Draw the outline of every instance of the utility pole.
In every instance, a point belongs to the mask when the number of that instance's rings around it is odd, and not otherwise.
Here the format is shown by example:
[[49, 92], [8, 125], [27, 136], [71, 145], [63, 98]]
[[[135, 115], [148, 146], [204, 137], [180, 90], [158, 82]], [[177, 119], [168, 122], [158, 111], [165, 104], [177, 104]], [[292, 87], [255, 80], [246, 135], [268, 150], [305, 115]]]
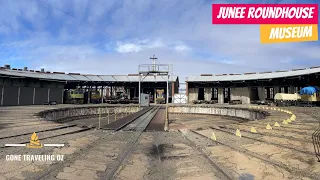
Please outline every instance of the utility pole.
[[152, 67], [153, 67], [152, 71], [156, 71], [156, 60], [159, 59], [155, 57], [155, 55], [152, 56], [154, 57], [150, 57], [151, 60], [152, 58]]

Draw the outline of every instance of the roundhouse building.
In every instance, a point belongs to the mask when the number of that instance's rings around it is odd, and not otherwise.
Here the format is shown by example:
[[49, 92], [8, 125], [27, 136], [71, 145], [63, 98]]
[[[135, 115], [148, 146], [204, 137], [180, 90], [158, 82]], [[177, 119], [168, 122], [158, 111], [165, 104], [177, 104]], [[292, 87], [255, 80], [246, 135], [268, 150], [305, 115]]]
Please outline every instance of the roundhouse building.
[[[41, 69], [40, 71], [30, 70], [26, 67], [22, 69], [11, 68], [10, 65], [5, 65], [4, 67], [0, 67], [0, 106], [21, 105], [30, 105], [43, 104], [47, 102], [54, 101], [61, 104], [64, 100], [64, 90], [79, 88], [86, 90], [92, 89], [101, 91], [104, 96], [111, 96], [116, 94], [116, 90], [122, 89], [128, 96], [128, 98], [138, 97], [139, 78], [139, 74], [119, 75], [89, 75], [77, 73], [51, 72]], [[141, 77], [141, 92], [154, 95], [156, 89], [164, 89], [166, 94], [167, 83], [168, 77], [159, 75], [156, 76], [152, 75]], [[179, 78], [176, 76], [169, 76], [169, 102], [171, 101], [171, 97], [176, 93], [178, 93], [179, 87]]]
[[297, 93], [303, 87], [311, 85], [316, 86], [320, 86], [320, 66], [302, 69], [293, 69], [289, 71], [262, 72], [258, 73], [254, 72], [241, 74], [219, 74], [221, 75], [204, 74], [197, 76], [188, 77], [186, 81], [186, 92], [189, 104], [195, 100], [203, 100], [207, 101], [214, 100], [220, 104], [227, 103], [234, 100], [240, 100], [242, 104], [248, 104], [253, 101], [262, 100], [273, 100], [275, 93]]

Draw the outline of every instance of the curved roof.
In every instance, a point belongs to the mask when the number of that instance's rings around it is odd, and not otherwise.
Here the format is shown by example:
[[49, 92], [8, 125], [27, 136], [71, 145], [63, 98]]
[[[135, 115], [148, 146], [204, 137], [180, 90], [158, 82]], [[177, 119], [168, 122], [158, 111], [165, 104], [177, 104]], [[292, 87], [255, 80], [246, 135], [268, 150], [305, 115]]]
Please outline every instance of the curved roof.
[[186, 83], [187, 82], [209, 82], [230, 81], [236, 81], [257, 80], [261, 80], [270, 79], [281, 78], [298, 76], [312, 74], [320, 73], [320, 66], [316, 66], [318, 67], [314, 67], [302, 69], [294, 69], [290, 71], [285, 71], [265, 72], [255, 73], [233, 74], [223, 74], [219, 75], [205, 74], [198, 76], [193, 76], [187, 77]]
[[[33, 70], [27, 71], [29, 70], [20, 70], [6, 69], [2, 67], [1, 66], [0, 73], [0, 77], [3, 76], [8, 77], [33, 78], [43, 80], [58, 81], [77, 82], [81, 81], [82, 82], [139, 82], [139, 74], [127, 75], [88, 75], [76, 73], [72, 73], [66, 74], [62, 72], [39, 72], [41, 71], [34, 72]], [[167, 76], [163, 76], [159, 75], [156, 76], [150, 75], [146, 77], [144, 75], [142, 82], [167, 82]], [[178, 76], [170, 76], [169, 81], [170, 82], [177, 82], [178, 80]]]

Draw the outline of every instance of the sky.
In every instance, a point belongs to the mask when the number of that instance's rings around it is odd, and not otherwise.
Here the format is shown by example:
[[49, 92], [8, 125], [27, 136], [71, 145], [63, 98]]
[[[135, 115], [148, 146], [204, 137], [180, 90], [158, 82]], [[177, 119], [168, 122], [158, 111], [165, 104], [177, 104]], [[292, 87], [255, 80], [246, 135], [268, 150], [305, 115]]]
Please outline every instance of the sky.
[[[92, 74], [104, 74], [108, 75], [137, 73], [139, 64], [147, 64], [151, 63], [150, 57], [155, 54], [160, 64], [173, 64], [173, 74], [180, 76], [180, 82], [185, 81], [185, 77], [194, 75], [209, 74], [256, 72], [280, 70], [289, 70], [295, 68], [302, 68], [320, 65], [320, 42], [270, 44], [260, 44], [259, 25], [212, 25], [211, 7], [212, 3], [231, 3], [235, 1], [189, 0], [163, 0], [159, 1], [149, 0], [31, 0], [0, 0], [0, 65], [9, 64], [15, 68], [22, 68], [26, 66], [30, 69], [38, 69], [43, 68], [47, 71], [56, 71]], [[255, 1], [247, 1], [241, 0], [236, 3], [319, 3], [319, 1], [311, 1], [305, 0], [297, 1], [291, 0], [277, 1], [273, 0]]]

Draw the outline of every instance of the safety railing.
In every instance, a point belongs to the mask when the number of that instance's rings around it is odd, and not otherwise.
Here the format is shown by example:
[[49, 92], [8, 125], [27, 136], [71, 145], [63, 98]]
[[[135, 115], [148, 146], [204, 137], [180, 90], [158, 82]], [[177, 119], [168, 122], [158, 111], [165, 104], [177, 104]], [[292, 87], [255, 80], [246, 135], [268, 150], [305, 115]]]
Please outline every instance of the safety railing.
[[134, 107], [129, 106], [128, 107], [116, 108], [99, 108], [98, 111], [99, 118], [98, 119], [98, 127], [100, 130], [101, 126], [101, 121], [107, 120], [107, 124], [109, 124], [117, 120], [139, 111], [143, 108], [135, 106], [132, 106]]
[[319, 126], [316, 130], [312, 135], [313, 144], [314, 146], [315, 154], [318, 160], [319, 163], [320, 161], [320, 123], [319, 121]]

